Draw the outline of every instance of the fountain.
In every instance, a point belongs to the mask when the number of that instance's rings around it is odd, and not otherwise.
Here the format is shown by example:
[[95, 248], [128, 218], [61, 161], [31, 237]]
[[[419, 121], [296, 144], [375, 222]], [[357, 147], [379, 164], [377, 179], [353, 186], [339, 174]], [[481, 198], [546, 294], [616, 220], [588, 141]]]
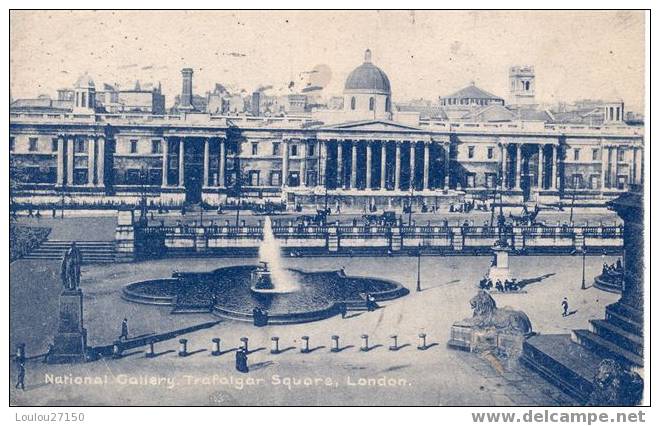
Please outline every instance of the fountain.
[[366, 306], [364, 294], [368, 294], [378, 301], [391, 300], [408, 294], [408, 290], [395, 282], [380, 278], [348, 276], [342, 269], [310, 272], [284, 268], [281, 262], [280, 246], [273, 233], [270, 219], [266, 218], [263, 229], [264, 237], [259, 249], [259, 265], [242, 265], [225, 267], [206, 272], [175, 272], [172, 277], [135, 282], [127, 285], [123, 290], [122, 298], [136, 303], [172, 307], [172, 313], [180, 314], [191, 313], [211, 313], [221, 317], [253, 322], [258, 312], [267, 318], [265, 325], [288, 324], [322, 320], [341, 313], [343, 308], [365, 310]]
[[259, 260], [261, 264], [251, 275], [252, 284], [251, 291], [259, 293], [290, 293], [299, 290], [300, 287], [293, 275], [281, 265], [281, 248], [273, 233], [270, 216], [267, 216], [264, 222], [263, 231], [263, 240], [259, 248]]

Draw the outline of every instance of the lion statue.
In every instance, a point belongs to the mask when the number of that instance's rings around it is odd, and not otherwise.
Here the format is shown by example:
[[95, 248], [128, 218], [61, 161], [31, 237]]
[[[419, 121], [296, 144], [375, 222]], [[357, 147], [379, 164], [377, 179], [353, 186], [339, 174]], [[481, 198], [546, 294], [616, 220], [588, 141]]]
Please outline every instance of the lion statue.
[[612, 359], [603, 359], [599, 365], [599, 368], [593, 380], [594, 388], [586, 405], [593, 406], [633, 406], [638, 405], [642, 402], [643, 392], [643, 381], [641, 377], [638, 373], [631, 371]]
[[489, 293], [484, 290], [480, 290], [470, 301], [470, 305], [473, 310], [473, 317], [467, 320], [473, 327], [486, 328], [491, 328], [513, 334], [523, 335], [527, 335], [532, 332], [532, 328], [530, 320], [524, 312], [505, 308], [497, 308], [495, 301]]

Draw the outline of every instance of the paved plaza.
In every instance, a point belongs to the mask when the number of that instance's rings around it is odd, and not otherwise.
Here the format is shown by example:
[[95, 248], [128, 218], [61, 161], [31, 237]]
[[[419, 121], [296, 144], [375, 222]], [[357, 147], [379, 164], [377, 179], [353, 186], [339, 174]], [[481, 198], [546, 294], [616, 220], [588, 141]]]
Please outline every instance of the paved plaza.
[[[95, 404], [234, 405], [351, 404], [358, 400], [363, 404], [462, 405], [542, 405], [572, 404], [572, 400], [536, 375], [513, 363], [508, 363], [488, 354], [458, 352], [445, 348], [452, 322], [472, 315], [468, 302], [476, 292], [476, 284], [488, 267], [489, 257], [422, 257], [421, 272], [422, 292], [415, 292], [416, 258], [286, 258], [285, 265], [309, 271], [345, 268], [347, 275], [391, 278], [412, 290], [410, 295], [384, 304], [384, 308], [374, 312], [350, 313], [346, 319], [337, 317], [314, 323], [257, 328], [248, 323], [222, 320], [215, 326], [185, 335], [192, 355], [178, 358], [178, 340], [174, 339], [156, 344], [157, 358], [146, 359], [143, 349], [129, 350], [124, 358], [73, 365], [46, 365], [35, 359], [27, 363], [26, 392], [11, 390], [11, 403], [19, 405]], [[110, 344], [119, 335], [121, 320], [128, 317], [131, 336], [160, 333], [217, 319], [210, 314], [170, 315], [169, 308], [139, 305], [120, 299], [121, 287], [133, 281], [170, 276], [173, 271], [203, 271], [257, 260], [225, 259], [169, 259], [142, 263], [83, 266], [81, 286], [85, 296], [85, 321], [90, 345]], [[589, 319], [603, 317], [604, 307], [619, 297], [593, 288], [580, 291], [581, 256], [528, 256], [511, 258], [511, 273], [520, 279], [536, 279], [525, 294], [494, 294], [498, 304], [526, 311], [537, 333], [569, 333], [571, 329], [587, 327]], [[11, 279], [12, 346], [25, 341], [29, 356], [43, 352], [54, 333], [59, 285], [56, 278], [57, 262], [19, 261], [12, 264]], [[236, 372], [233, 351], [217, 357], [211, 356], [211, 338], [221, 337], [222, 351], [237, 347], [242, 336], [250, 337], [249, 375]], [[586, 274], [588, 284], [599, 273], [603, 261], [614, 262], [615, 257], [587, 257]], [[107, 385], [46, 383], [81, 379], [106, 381]], [[562, 318], [560, 302], [566, 296], [575, 314]], [[269, 353], [272, 336], [278, 336], [283, 354], [273, 355]], [[418, 333], [426, 333], [430, 349], [417, 351]], [[330, 353], [331, 334], [340, 336], [341, 353]], [[311, 354], [300, 353], [302, 335], [310, 336]], [[361, 334], [368, 334], [371, 351], [360, 352]], [[388, 351], [392, 334], [399, 335], [399, 351]]]

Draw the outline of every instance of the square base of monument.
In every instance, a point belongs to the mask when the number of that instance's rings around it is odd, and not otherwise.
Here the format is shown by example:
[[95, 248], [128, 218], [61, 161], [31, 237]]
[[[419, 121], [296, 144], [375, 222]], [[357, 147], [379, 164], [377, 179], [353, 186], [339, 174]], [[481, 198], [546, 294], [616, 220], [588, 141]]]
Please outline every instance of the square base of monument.
[[86, 337], [86, 331], [84, 328], [81, 332], [69, 333], [58, 333], [55, 337], [52, 351], [48, 358], [48, 363], [54, 364], [69, 363], [85, 362], [87, 353]]
[[506, 280], [510, 279], [510, 271], [508, 267], [506, 268], [501, 268], [494, 266], [496, 267], [491, 267], [488, 273], [488, 276], [492, 281], [494, 284], [499, 279], [502, 283]]

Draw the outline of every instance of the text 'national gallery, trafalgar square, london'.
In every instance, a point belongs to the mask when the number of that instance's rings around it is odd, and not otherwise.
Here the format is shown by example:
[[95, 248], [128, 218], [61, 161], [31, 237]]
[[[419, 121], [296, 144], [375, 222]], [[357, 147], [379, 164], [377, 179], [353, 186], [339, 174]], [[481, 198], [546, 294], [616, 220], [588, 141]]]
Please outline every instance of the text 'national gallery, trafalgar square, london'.
[[193, 93], [193, 69], [182, 69], [182, 89], [172, 108], [166, 108], [160, 85], [137, 84], [127, 89], [108, 84], [98, 85], [87, 75], [80, 77], [72, 88], [58, 90], [57, 98], [16, 99], [10, 109], [10, 145], [12, 170], [19, 176], [13, 195], [17, 202], [43, 207], [63, 203], [106, 206], [135, 204], [146, 197], [152, 205], [179, 206], [188, 203], [222, 204], [239, 195], [247, 200], [284, 200], [290, 206], [341, 202], [353, 206], [400, 206], [411, 196], [432, 206], [466, 197], [485, 198], [495, 193], [506, 203], [532, 202], [554, 204], [578, 201], [599, 206], [643, 180], [644, 121], [624, 109], [624, 100], [583, 101], [551, 109], [535, 102], [536, 75], [533, 66], [512, 66], [508, 69], [509, 89], [506, 100], [470, 84], [452, 94], [439, 96], [432, 102], [394, 103], [388, 75], [373, 63], [371, 51], [366, 50], [363, 62], [346, 77], [342, 97], [321, 98], [322, 89], [311, 84], [299, 91], [272, 97], [260, 89], [250, 94], [233, 94], [220, 84], [203, 96]]

